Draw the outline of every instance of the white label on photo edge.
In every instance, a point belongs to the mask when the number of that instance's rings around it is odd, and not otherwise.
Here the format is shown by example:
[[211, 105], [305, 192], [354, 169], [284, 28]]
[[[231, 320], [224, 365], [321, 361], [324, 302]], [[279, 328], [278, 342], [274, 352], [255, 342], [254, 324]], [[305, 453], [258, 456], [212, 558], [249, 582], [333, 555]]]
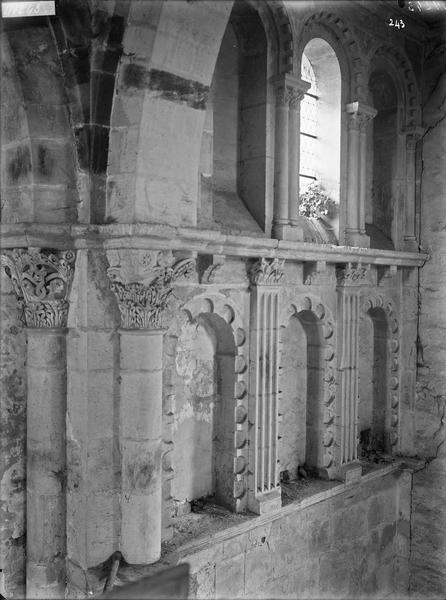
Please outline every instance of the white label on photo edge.
[[37, 16], [55, 15], [55, 0], [49, 0], [39, 1], [18, 2], [1, 2], [2, 16], [4, 18], [30, 17]]

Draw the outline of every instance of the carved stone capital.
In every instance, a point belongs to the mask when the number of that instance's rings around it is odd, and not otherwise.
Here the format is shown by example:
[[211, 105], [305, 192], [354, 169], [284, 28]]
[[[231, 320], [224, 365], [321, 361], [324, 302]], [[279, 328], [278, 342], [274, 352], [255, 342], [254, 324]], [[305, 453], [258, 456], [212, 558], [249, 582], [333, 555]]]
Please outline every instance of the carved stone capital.
[[305, 94], [311, 86], [311, 84], [290, 73], [286, 73], [275, 76], [272, 81], [276, 91], [276, 101], [278, 105], [289, 105], [293, 109], [297, 109]]
[[195, 271], [195, 260], [191, 258], [175, 260], [171, 252], [157, 251], [123, 250], [108, 250], [107, 255], [110, 265], [107, 274], [110, 280], [110, 286], [117, 299], [121, 317], [121, 327], [127, 329], [158, 329], [162, 327], [162, 318], [173, 290], [173, 285], [178, 279], [190, 277]]
[[276, 104], [280, 106], [288, 106], [292, 98], [292, 89], [286, 86], [276, 88]]
[[337, 267], [336, 272], [337, 281], [339, 286], [358, 286], [369, 282], [370, 265], [363, 265], [360, 263], [352, 263], [350, 262], [345, 265]]
[[426, 130], [421, 127], [410, 127], [412, 128], [407, 128], [404, 132], [406, 136], [406, 148], [408, 152], [415, 152], [416, 146], [418, 142], [424, 134]]
[[22, 309], [25, 325], [34, 328], [59, 328], [66, 327], [68, 314], [68, 296], [74, 272], [75, 253], [71, 250], [65, 251], [30, 249], [15, 249], [2, 252], [1, 264], [10, 278]]
[[269, 261], [263, 257], [255, 263], [251, 268], [249, 272], [250, 280], [253, 285], [276, 285], [282, 283], [284, 276], [284, 260], [280, 260], [276, 258], [271, 261]]
[[291, 97], [290, 98], [290, 108], [294, 110], [298, 109], [300, 108], [300, 104], [304, 97], [305, 93], [305, 91], [303, 90], [292, 88], [290, 92]]
[[349, 118], [348, 124], [350, 128], [360, 131], [365, 131], [369, 122], [376, 116], [378, 110], [357, 101], [346, 105], [346, 111]]

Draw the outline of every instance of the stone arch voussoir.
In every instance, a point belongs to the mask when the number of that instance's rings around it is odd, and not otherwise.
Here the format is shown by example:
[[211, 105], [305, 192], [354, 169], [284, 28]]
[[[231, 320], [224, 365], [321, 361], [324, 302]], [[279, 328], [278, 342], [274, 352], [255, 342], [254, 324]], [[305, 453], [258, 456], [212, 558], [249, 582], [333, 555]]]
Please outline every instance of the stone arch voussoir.
[[364, 61], [358, 41], [353, 31], [340, 16], [328, 11], [319, 11], [314, 13], [304, 22], [296, 49], [295, 62], [300, 65], [302, 53], [308, 41], [315, 37], [322, 37], [331, 45], [335, 44], [334, 50], [339, 60], [343, 78], [348, 77], [348, 89], [350, 97], [347, 101], [356, 100], [365, 101], [366, 93], [366, 86], [364, 76]]
[[403, 51], [392, 45], [385, 44], [377, 47], [371, 57], [369, 64], [373, 64], [373, 59], [378, 59], [382, 58], [390, 63], [393, 68], [394, 74], [398, 78], [398, 82], [403, 91], [404, 97], [400, 99], [401, 103], [405, 108], [404, 122], [402, 124], [404, 128], [409, 128], [421, 126], [421, 103], [420, 94], [417, 81], [412, 67], [409, 60]]

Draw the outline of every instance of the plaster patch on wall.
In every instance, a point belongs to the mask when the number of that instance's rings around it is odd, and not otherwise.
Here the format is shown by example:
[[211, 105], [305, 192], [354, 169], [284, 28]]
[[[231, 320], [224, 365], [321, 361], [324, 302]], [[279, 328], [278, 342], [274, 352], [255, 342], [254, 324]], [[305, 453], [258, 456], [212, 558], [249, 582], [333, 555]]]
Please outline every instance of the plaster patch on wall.
[[209, 404], [201, 403], [197, 406], [196, 404], [189, 403], [185, 403], [182, 407], [180, 411], [176, 416], [173, 426], [174, 426], [174, 431], [178, 429], [180, 425], [189, 419], [194, 419], [198, 421], [202, 421], [210, 424], [212, 422], [212, 418], [213, 410], [215, 405], [214, 402], [209, 402]]
[[187, 387], [191, 395], [201, 398], [205, 398], [211, 396], [215, 393], [215, 365], [214, 358], [216, 343], [215, 335], [213, 335], [198, 324], [187, 324], [184, 328], [182, 334], [178, 340], [176, 356], [175, 360], [177, 373], [183, 378], [185, 386]]

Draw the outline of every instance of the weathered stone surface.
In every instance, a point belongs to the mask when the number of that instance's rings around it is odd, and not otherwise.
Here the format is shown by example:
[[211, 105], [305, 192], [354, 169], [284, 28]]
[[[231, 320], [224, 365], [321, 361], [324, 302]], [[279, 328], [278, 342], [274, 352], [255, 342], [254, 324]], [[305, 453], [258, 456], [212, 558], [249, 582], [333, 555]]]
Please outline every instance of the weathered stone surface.
[[418, 455], [433, 461], [414, 475], [411, 571], [411, 591], [417, 596], [443, 596], [446, 589], [445, 532], [446, 522], [446, 489], [444, 481], [446, 471], [444, 414], [446, 405], [445, 352], [444, 334], [446, 326], [446, 315], [444, 309], [444, 297], [446, 290], [445, 260], [446, 248], [444, 203], [441, 199], [444, 195], [444, 157], [446, 150], [446, 127], [444, 102], [446, 79], [443, 67], [444, 53], [440, 46], [425, 64], [425, 93], [424, 126], [428, 128], [423, 138], [423, 164], [421, 222], [423, 244], [432, 250], [432, 258], [420, 272], [421, 309], [418, 360], [419, 365], [417, 382], [415, 448]]
[[[66, 0], [52, 19], [5, 23], [2, 45], [1, 185], [2, 243], [17, 248], [67, 245], [78, 249], [77, 269], [70, 296], [67, 346], [30, 333], [26, 365], [26, 342], [19, 319], [21, 310], [7, 285], [1, 291], [0, 427], [6, 432], [0, 443], [0, 594], [11, 598], [23, 595], [25, 538], [28, 534], [29, 596], [64, 595], [58, 583], [66, 553], [69, 567], [68, 596], [88, 596], [93, 571], [119, 549], [130, 563], [158, 561], [162, 534], [174, 545], [182, 517], [193, 517], [207, 495], [239, 512], [247, 509], [247, 481], [253, 472], [271, 515], [241, 519], [227, 537], [201, 532], [200, 550], [190, 552], [192, 597], [386, 597], [406, 594], [411, 556], [412, 593], [444, 595], [446, 587], [443, 534], [445, 527], [445, 323], [442, 302], [445, 294], [444, 141], [444, 48], [433, 39], [438, 28], [425, 29], [420, 14], [410, 15], [410, 28], [393, 32], [374, 5], [307, 2], [96, 2], [93, 9], [84, 2]], [[421, 228], [420, 240], [409, 239], [413, 254], [269, 238], [281, 176], [291, 192], [284, 198], [290, 219], [296, 208], [295, 185], [298, 97], [272, 93], [272, 78], [299, 79], [302, 49], [310, 39], [326, 37], [342, 69], [342, 98], [352, 106], [376, 100], [378, 126], [360, 135], [357, 119], [349, 130], [342, 112], [340, 221], [352, 216], [375, 221], [400, 249], [406, 236], [403, 206], [415, 211], [412, 229]], [[198, 257], [198, 274], [169, 288], [172, 301], [165, 312], [169, 335], [125, 332], [107, 274], [109, 256], [124, 249]], [[348, 432], [350, 462], [358, 449], [357, 434], [373, 426], [373, 405], [382, 416], [388, 454], [417, 454], [430, 460], [416, 475], [412, 499], [409, 472], [384, 474], [382, 465], [345, 466], [345, 484], [313, 482], [311, 466], [329, 478], [339, 474], [341, 438]], [[275, 310], [270, 293], [255, 298], [248, 277], [249, 265], [261, 259], [267, 264], [287, 260]], [[387, 130], [379, 90], [370, 88], [369, 73], [392, 66], [389, 89], [392, 103], [398, 94], [398, 137], [393, 104]], [[352, 291], [342, 309], [334, 272], [343, 268]], [[373, 150], [373, 138], [386, 146], [358, 170], [352, 144], [361, 143], [360, 160]], [[361, 326], [369, 310], [382, 311], [380, 344], [373, 345], [379, 319]], [[281, 481], [297, 478], [297, 499], [280, 494]], [[344, 238], [368, 246], [368, 237], [359, 229]], [[128, 311], [135, 310], [138, 288], [128, 287]], [[28, 474], [25, 469], [26, 399], [28, 403]], [[418, 271], [426, 257], [416, 254], [418, 241], [433, 257]], [[418, 130], [422, 86], [425, 134]], [[187, 305], [196, 295], [198, 308], [192, 317]], [[298, 227], [285, 221], [281, 230], [292, 234]], [[330, 147], [322, 161], [337, 163]], [[271, 322], [249, 327], [258, 315]], [[142, 325], [136, 312], [125, 324]], [[320, 454], [314, 465], [309, 457], [314, 448]], [[412, 136], [424, 135], [416, 150]], [[291, 161], [278, 161], [282, 151]]]
[[16, 308], [16, 298], [12, 293], [10, 281], [2, 271], [0, 287], [0, 324], [1, 328], [0, 343], [0, 429], [2, 433], [0, 437], [0, 518], [0, 566], [2, 570], [1, 585], [1, 592], [5, 597], [10, 596], [24, 597], [25, 586], [26, 478], [26, 376], [25, 372], [26, 336]]

